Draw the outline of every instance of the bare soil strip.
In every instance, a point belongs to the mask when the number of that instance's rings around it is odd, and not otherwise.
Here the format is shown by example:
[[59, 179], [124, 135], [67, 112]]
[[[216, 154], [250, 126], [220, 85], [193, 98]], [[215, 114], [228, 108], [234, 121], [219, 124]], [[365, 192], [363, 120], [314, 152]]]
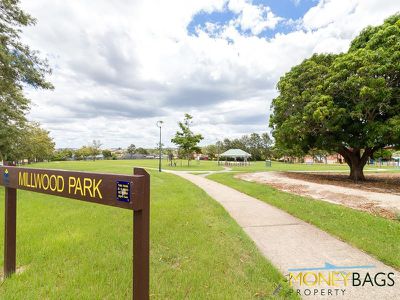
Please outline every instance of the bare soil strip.
[[363, 210], [375, 215], [379, 215], [387, 218], [394, 219], [399, 218], [400, 212], [400, 174], [396, 173], [384, 174], [366, 174], [367, 181], [356, 183], [347, 178], [347, 174], [335, 173], [325, 173], [279, 172], [262, 172], [256, 173], [237, 174], [237, 177], [243, 180], [256, 182], [270, 185], [280, 190], [329, 202], [344, 205], [356, 209]]

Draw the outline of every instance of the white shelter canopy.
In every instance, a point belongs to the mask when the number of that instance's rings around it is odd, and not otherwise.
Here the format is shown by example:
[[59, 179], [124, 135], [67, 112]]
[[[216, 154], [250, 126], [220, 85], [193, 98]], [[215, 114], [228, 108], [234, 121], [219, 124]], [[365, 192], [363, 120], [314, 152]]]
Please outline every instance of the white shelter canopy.
[[230, 149], [221, 154], [219, 155], [222, 157], [238, 158], [242, 158], [246, 159], [252, 156], [248, 153], [240, 149]]

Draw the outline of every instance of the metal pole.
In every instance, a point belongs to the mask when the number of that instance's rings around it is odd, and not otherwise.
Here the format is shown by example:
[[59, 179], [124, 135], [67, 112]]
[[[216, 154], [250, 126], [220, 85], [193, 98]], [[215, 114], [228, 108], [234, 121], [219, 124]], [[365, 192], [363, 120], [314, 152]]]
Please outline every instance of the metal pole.
[[161, 129], [163, 122], [164, 121], [157, 121], [156, 126], [159, 127], [160, 131], [159, 138], [159, 172], [161, 172], [161, 158], [162, 152], [161, 135]]
[[134, 175], [143, 175], [138, 185], [134, 187], [135, 191], [134, 194], [136, 198], [136, 201], [141, 201], [141, 209], [137, 210], [134, 210], [134, 214], [133, 253], [133, 300], [149, 300], [149, 238], [150, 216], [150, 178], [148, 173], [144, 169], [138, 168], [134, 168]]
[[[16, 198], [17, 200], [16, 194], [17, 192], [15, 188], [5, 187], [5, 225], [4, 248], [4, 278], [11, 276], [16, 270]], [[6, 165], [12, 165], [7, 163], [6, 163]]]
[[162, 151], [161, 136], [161, 124], [160, 127], [160, 132], [159, 147], [159, 172], [161, 172], [161, 159]]

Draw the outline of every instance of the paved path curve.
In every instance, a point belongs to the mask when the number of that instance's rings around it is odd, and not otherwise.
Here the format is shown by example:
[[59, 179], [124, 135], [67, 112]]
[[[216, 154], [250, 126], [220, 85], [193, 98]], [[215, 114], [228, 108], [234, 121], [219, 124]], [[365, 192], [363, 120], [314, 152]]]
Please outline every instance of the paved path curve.
[[[327, 263], [337, 266], [375, 266], [375, 268], [350, 270], [361, 274], [361, 278], [365, 278], [365, 272], [375, 275], [379, 272], [393, 272], [395, 285], [391, 287], [385, 286], [380, 287], [376, 286], [372, 287], [368, 282], [364, 287], [343, 286], [343, 281], [338, 283], [339, 287], [319, 286], [300, 286], [297, 280], [295, 284], [295, 290], [300, 289], [304, 299], [400, 299], [400, 273], [361, 251], [341, 241], [316, 227], [296, 218], [281, 210], [231, 188], [198, 175], [194, 175], [187, 172], [167, 171], [187, 179], [201, 188], [223, 206], [226, 210], [252, 239], [265, 257], [285, 275], [289, 274], [289, 269], [323, 267]], [[307, 276], [308, 282], [313, 282], [313, 274]], [[380, 283], [384, 275], [380, 274], [377, 278]], [[332, 290], [331, 295], [327, 296], [328, 288]], [[313, 296], [314, 289], [318, 289], [317, 295]], [[310, 291], [312, 296], [303, 296]], [[328, 274], [327, 271], [313, 271]], [[320, 295], [323, 288], [325, 295]], [[343, 297], [341, 289], [345, 289]]]

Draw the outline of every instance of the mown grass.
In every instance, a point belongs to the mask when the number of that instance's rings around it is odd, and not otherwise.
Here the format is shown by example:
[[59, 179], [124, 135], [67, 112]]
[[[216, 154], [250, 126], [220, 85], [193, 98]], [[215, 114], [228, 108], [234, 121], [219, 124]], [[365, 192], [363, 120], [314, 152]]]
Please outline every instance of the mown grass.
[[[278, 283], [284, 286], [277, 296], [282, 299], [297, 299], [296, 295], [291, 293], [282, 275], [261, 255], [254, 244], [242, 230], [229, 216], [221, 206], [192, 184], [174, 175], [151, 171], [151, 278], [150, 287], [152, 299], [270, 299]], [[130, 299], [132, 292], [132, 211], [24, 191], [18, 191], [17, 229], [17, 265], [25, 271], [4, 281], [0, 288], [0, 299]], [[35, 167], [41, 167], [132, 174], [132, 167], [127, 161], [124, 165], [114, 161], [97, 161], [80, 163], [39, 164]], [[4, 223], [4, 189], [0, 188], [0, 220]], [[3, 230], [0, 235], [0, 253], [3, 253]], [[0, 265], [4, 265], [1, 254]]]
[[[134, 166], [138, 166], [146, 168], [154, 169], [158, 169], [159, 165], [159, 161], [156, 159], [143, 159], [139, 160], [101, 160], [93, 162], [94, 161], [73, 161], [51, 162], [43, 164], [33, 164], [28, 167], [37, 167], [44, 166], [54, 168], [73, 169], [77, 169], [89, 171], [93, 170], [97, 168], [97, 164], [103, 166], [103, 165], [107, 166], [111, 165], [115, 167], [115, 168], [130, 169]], [[176, 166], [169, 166], [167, 160], [163, 158], [162, 163], [162, 169], [166, 169], [180, 171], [196, 171], [219, 170], [223, 170], [223, 167], [217, 165], [217, 162], [213, 161], [199, 161], [191, 160], [189, 167], [186, 160], [176, 160]]]
[[[266, 166], [266, 163], [263, 161], [258, 161], [254, 162], [250, 162], [250, 166], [244, 166], [232, 167], [232, 170], [239, 171], [249, 172], [266, 171], [337, 171], [346, 172], [350, 170], [347, 164], [315, 164], [293, 163], [295, 164], [272, 161], [271, 166]], [[379, 169], [384, 169], [390, 172], [400, 172], [400, 167], [395, 167], [381, 166], [383, 167], [375, 166], [370, 166], [366, 165], [364, 170], [370, 172], [376, 171]]]
[[[105, 161], [75, 161], [53, 162], [42, 164], [33, 164], [28, 167], [39, 167], [44, 166], [54, 168], [73, 169], [77, 169], [89, 171], [97, 169], [100, 164], [102, 167], [104, 162], [107, 167], [110, 164], [116, 168], [129, 169], [133, 166], [138, 166], [151, 169], [158, 169], [158, 159], [144, 159], [142, 160], [125, 160]], [[266, 167], [265, 162], [261, 161], [251, 162], [249, 166], [231, 167], [235, 171], [253, 172], [262, 171], [341, 171], [346, 172], [350, 170], [346, 164], [292, 164], [272, 161], [272, 167]], [[168, 165], [168, 161], [164, 159], [162, 161], [162, 169], [181, 171], [214, 171], [223, 170], [223, 166], [218, 166], [217, 161], [191, 161], [188, 168], [186, 160], [177, 160], [177, 165], [172, 167]], [[366, 166], [365, 171], [374, 171], [378, 169], [385, 169], [388, 171], [400, 172], [400, 168], [394, 167], [384, 167]]]
[[233, 177], [236, 174], [222, 173], [218, 174], [213, 174], [206, 177], [231, 187], [279, 208], [303, 220], [316, 226], [325, 231], [374, 256], [383, 262], [400, 270], [400, 222], [395, 220], [390, 220], [375, 216], [366, 213], [342, 206], [329, 203], [280, 191], [267, 185], [252, 182], [248, 182]]

